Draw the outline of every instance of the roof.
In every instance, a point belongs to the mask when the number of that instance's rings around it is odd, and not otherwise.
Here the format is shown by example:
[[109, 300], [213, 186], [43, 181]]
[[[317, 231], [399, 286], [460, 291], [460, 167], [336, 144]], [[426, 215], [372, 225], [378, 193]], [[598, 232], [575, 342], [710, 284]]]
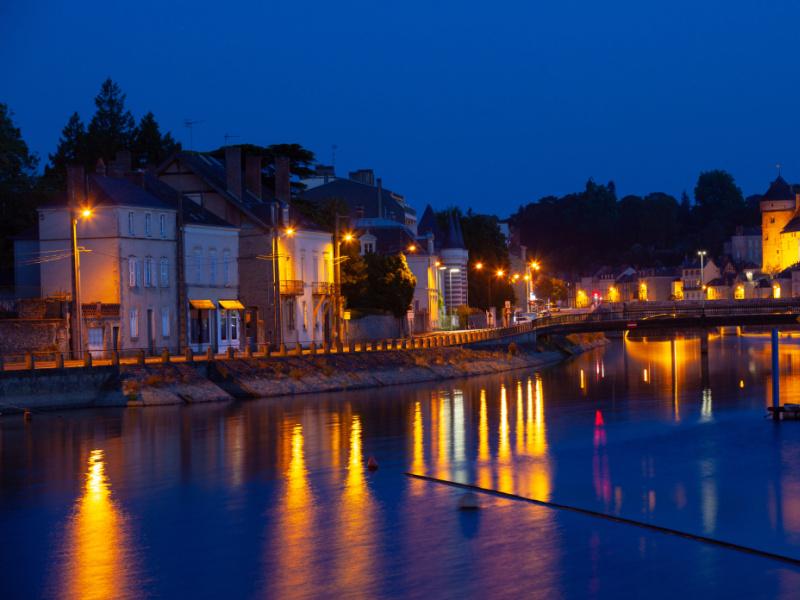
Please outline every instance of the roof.
[[449, 211], [448, 220], [448, 228], [445, 238], [441, 244], [441, 248], [465, 248], [465, 245], [460, 224], [460, 219], [455, 210]]
[[766, 201], [773, 200], [771, 201], [786, 200], [794, 200], [795, 196], [791, 186], [783, 179], [781, 175], [777, 175], [779, 176], [771, 183], [769, 188], [762, 198], [762, 201]]
[[243, 187], [242, 197], [238, 198], [228, 191], [225, 166], [224, 160], [220, 160], [215, 157], [197, 152], [181, 151], [176, 154], [171, 161], [167, 161], [159, 170], [164, 171], [167, 165], [175, 160], [180, 161], [213, 188], [218, 193], [243, 212], [264, 226], [269, 227], [271, 222], [269, 204], [257, 197]]
[[[237, 229], [235, 226], [218, 217], [195, 202], [188, 198], [184, 197], [182, 204], [182, 216], [184, 221], [184, 225], [199, 225]], [[158, 197], [176, 207], [179, 197], [179, 192], [163, 182], [153, 175], [147, 174], [144, 181], [145, 188]]]
[[438, 221], [435, 213], [431, 206], [432, 205], [427, 205], [421, 218], [418, 223], [417, 230], [419, 235], [424, 235], [429, 233], [433, 234], [435, 240], [442, 241], [444, 236], [438, 224]]
[[[404, 226], [394, 227], [376, 227], [363, 229], [357, 225], [362, 221], [361, 220], [356, 223], [356, 228], [360, 231], [360, 235], [370, 234], [375, 237], [376, 243], [375, 252], [383, 255], [396, 254], [407, 251], [408, 247], [412, 244], [418, 244], [410, 230]], [[424, 253], [424, 249], [419, 245], [420, 250], [417, 253]]]
[[[358, 209], [363, 209], [365, 217], [387, 217], [398, 222], [405, 223], [404, 215], [408, 213], [416, 216], [416, 211], [406, 204], [399, 201], [395, 198], [396, 194], [387, 188], [382, 188], [350, 179], [336, 179], [324, 184], [302, 191], [301, 197], [313, 202], [321, 202], [328, 199], [335, 198], [343, 200], [353, 213]], [[380, 198], [381, 214], [378, 209], [379, 201], [378, 190], [381, 190]]]
[[87, 179], [88, 183], [88, 194], [97, 204], [104, 205], [125, 206], [151, 208], [165, 210], [176, 210], [175, 205], [167, 202], [140, 186], [127, 179], [106, 176], [95, 174], [90, 174]]
[[794, 216], [784, 227], [781, 232], [784, 233], [796, 232], [800, 232], [800, 216]]

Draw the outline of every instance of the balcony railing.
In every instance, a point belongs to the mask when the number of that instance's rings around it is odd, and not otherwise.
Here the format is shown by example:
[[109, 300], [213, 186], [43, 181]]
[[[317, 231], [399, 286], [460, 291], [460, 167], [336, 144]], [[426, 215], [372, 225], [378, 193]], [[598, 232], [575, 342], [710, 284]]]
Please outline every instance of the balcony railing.
[[304, 291], [304, 282], [301, 280], [280, 280], [280, 291], [281, 295], [302, 295]]
[[312, 285], [312, 293], [315, 295], [330, 295], [334, 294], [335, 290], [335, 284], [331, 282], [314, 282]]

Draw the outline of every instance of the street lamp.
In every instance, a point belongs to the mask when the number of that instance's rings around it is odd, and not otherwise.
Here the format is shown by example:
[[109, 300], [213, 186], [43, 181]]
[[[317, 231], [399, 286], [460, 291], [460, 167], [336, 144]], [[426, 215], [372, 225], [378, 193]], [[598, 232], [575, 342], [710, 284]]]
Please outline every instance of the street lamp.
[[341, 255], [341, 245], [342, 241], [347, 243], [352, 241], [356, 238], [350, 231], [340, 235], [340, 228], [339, 224], [341, 219], [349, 219], [348, 215], [342, 215], [336, 214], [335, 219], [334, 242], [334, 311], [335, 332], [336, 340], [342, 340], [342, 311], [341, 292], [340, 288], [341, 284], [341, 276], [340, 265], [342, 260]]
[[698, 250], [697, 253], [700, 258], [700, 281], [701, 287], [705, 285], [704, 278], [704, 257], [707, 255], [707, 251], [703, 250]]
[[75, 304], [75, 333], [74, 331], [76, 343], [74, 348], [77, 354], [77, 358], [81, 358], [83, 349], [83, 326], [80, 275], [80, 262], [79, 249], [77, 239], [77, 224], [80, 219], [89, 219], [92, 215], [92, 210], [89, 206], [79, 210], [73, 208], [71, 212], [71, 230], [73, 257], [73, 280], [74, 289], [73, 300]]
[[446, 307], [444, 289], [443, 291], [444, 284], [443, 279], [441, 276], [443, 271], [447, 270], [447, 267], [443, 265], [440, 261], [436, 261], [435, 266], [437, 267], [436, 276], [437, 280], [436, 281], [439, 292], [440, 303], [439, 304], [439, 310], [440, 326], [441, 328], [446, 312]]

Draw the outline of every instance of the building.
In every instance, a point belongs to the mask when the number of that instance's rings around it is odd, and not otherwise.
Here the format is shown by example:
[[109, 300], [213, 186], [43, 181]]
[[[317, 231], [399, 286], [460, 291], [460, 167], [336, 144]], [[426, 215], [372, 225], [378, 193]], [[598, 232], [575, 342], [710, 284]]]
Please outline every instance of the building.
[[446, 230], [442, 231], [437, 222], [436, 215], [429, 204], [425, 210], [419, 224], [418, 232], [421, 239], [432, 237], [435, 251], [439, 258], [440, 279], [443, 299], [443, 308], [447, 314], [453, 316], [457, 308], [463, 306], [468, 306], [468, 271], [469, 253], [465, 245], [458, 215], [455, 211], [449, 211], [447, 215], [447, 225]]
[[675, 299], [675, 282], [678, 277], [678, 273], [676, 269], [664, 268], [653, 268], [649, 269], [643, 269], [638, 272], [638, 292], [637, 296], [639, 301], [658, 302], [673, 300]]
[[760, 208], [762, 219], [762, 270], [766, 273], [773, 275], [800, 261], [800, 215], [798, 215], [798, 206], [797, 195], [794, 189], [779, 175], [770, 185], [760, 202]]
[[406, 201], [404, 196], [384, 187], [381, 178], [376, 179], [372, 169], [361, 169], [350, 173], [347, 179], [335, 177], [332, 167], [320, 166], [315, 176], [302, 182], [307, 185], [301, 197], [306, 201], [321, 204], [334, 199], [345, 203], [349, 210], [349, 214], [353, 219], [366, 218], [375, 218], [392, 220], [406, 226], [415, 236], [417, 233], [417, 213]]
[[[124, 178], [107, 176], [101, 160], [96, 173], [84, 176], [82, 169], [71, 170], [66, 197], [39, 208], [39, 236], [41, 284], [43, 297], [72, 299], [71, 236], [73, 208], [66, 200], [71, 198], [73, 206], [91, 207], [91, 215], [77, 220], [76, 231], [80, 254], [80, 280], [83, 327], [76, 327], [75, 314], [72, 315], [72, 332], [83, 330], [83, 347], [98, 355], [111, 350], [156, 352], [164, 347], [174, 352], [179, 348], [177, 322], [178, 300], [176, 274], [176, 209], [142, 187]], [[73, 350], [78, 348], [73, 338]]]
[[682, 293], [684, 300], [703, 300], [706, 296], [706, 291], [705, 287], [708, 282], [720, 277], [721, 273], [713, 259], [709, 257], [703, 260], [702, 271], [699, 257], [692, 260], [685, 261], [681, 268]]
[[731, 237], [730, 241], [725, 243], [725, 252], [736, 265], [762, 265], [763, 260], [761, 231], [756, 227], [748, 228], [739, 226]]
[[354, 227], [358, 241], [360, 254], [376, 253], [388, 255], [395, 254], [403, 254], [416, 281], [409, 319], [409, 328], [414, 333], [422, 333], [438, 328], [442, 320], [442, 281], [441, 271], [445, 269], [436, 249], [434, 235], [429, 231], [423, 236], [415, 236], [408, 227], [396, 221], [376, 218], [361, 218], [354, 221]]

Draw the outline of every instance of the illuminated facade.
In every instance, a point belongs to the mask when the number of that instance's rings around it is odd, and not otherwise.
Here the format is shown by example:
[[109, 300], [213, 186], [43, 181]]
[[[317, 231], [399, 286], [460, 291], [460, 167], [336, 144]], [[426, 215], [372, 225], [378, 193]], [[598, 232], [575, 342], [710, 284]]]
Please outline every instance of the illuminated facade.
[[[69, 190], [79, 206], [92, 206], [92, 216], [78, 220], [76, 230], [80, 251], [80, 277], [83, 318], [83, 346], [98, 357], [112, 350], [126, 351], [143, 350], [154, 353], [164, 348], [174, 351], [178, 349], [176, 259], [176, 210], [170, 204], [125, 178], [107, 176], [100, 162], [98, 172], [83, 178]], [[71, 209], [64, 203], [42, 206], [39, 210], [39, 240], [41, 256], [41, 286], [43, 297], [72, 297], [71, 250]]]
[[776, 274], [800, 261], [800, 216], [797, 211], [797, 196], [792, 188], [780, 175], [771, 184], [761, 201], [760, 206], [762, 221], [762, 250], [763, 258], [762, 269], [765, 273]]

